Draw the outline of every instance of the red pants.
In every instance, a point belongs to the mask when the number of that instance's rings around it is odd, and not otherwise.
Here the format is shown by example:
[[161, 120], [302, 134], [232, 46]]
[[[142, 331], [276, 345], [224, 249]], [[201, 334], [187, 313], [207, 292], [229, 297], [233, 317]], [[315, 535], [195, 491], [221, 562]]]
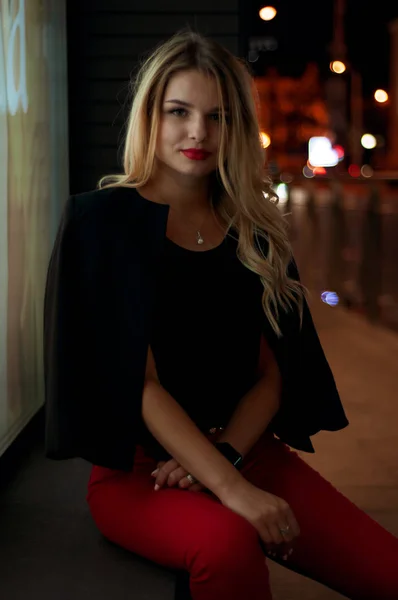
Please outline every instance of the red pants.
[[[166, 487], [154, 492], [154, 480], [150, 475], [157, 462], [146, 456], [142, 448], [137, 447], [134, 472], [127, 473], [94, 466], [90, 479], [87, 499], [93, 519], [101, 533], [108, 539], [126, 549], [164, 566], [189, 571], [192, 600], [268, 600], [272, 598], [265, 555], [254, 527], [243, 518], [222, 505], [213, 494]], [[301, 535], [294, 541], [294, 551], [285, 563], [287, 567], [299, 571], [354, 600], [398, 600], [398, 540], [343, 496], [283, 443], [266, 432], [245, 458], [242, 475], [256, 486], [285, 499], [291, 507], [301, 528]]]

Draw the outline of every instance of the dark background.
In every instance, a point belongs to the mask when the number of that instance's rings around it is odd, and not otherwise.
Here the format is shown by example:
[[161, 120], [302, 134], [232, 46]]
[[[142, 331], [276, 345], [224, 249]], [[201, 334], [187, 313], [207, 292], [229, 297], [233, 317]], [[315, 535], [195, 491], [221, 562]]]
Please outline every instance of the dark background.
[[[93, 188], [102, 175], [121, 170], [120, 148], [122, 143], [123, 126], [128, 114], [129, 100], [129, 78], [143, 54], [187, 24], [221, 42], [236, 54], [247, 57], [250, 37], [273, 37], [277, 44], [276, 50], [261, 53], [259, 60], [250, 64], [253, 75], [264, 75], [269, 66], [275, 66], [280, 74], [299, 78], [308, 62], [317, 62], [323, 80], [330, 77], [329, 63], [332, 58], [331, 45], [334, 27], [333, 12], [334, 0], [277, 0], [270, 2], [279, 12], [272, 22], [263, 22], [258, 15], [259, 9], [268, 3], [251, 0], [145, 0], [68, 0], [67, 8], [70, 147], [70, 192], [75, 193]], [[398, 16], [398, 2], [347, 0], [344, 28], [347, 59], [362, 76], [364, 98], [370, 98], [376, 87], [388, 88], [390, 71], [388, 22]]]
[[[333, 10], [335, 2], [331, 0], [277, 0], [270, 2], [279, 12], [271, 22], [263, 22], [258, 15], [259, 9], [269, 3], [247, 0], [242, 8], [246, 16], [246, 32], [251, 35], [271, 35], [278, 41], [278, 47], [276, 51], [268, 53], [258, 65], [253, 65], [254, 70], [259, 76], [268, 64], [275, 64], [283, 74], [299, 76], [308, 62], [313, 61], [319, 64], [321, 74], [326, 78], [329, 74], [329, 63], [332, 58], [330, 51], [334, 25]], [[398, 16], [398, 3], [384, 0], [374, 2], [355, 0], [347, 0], [346, 4], [344, 33], [348, 59], [356, 69], [364, 74], [364, 91], [370, 93], [374, 87], [387, 87], [389, 76], [389, 45], [388, 22]]]

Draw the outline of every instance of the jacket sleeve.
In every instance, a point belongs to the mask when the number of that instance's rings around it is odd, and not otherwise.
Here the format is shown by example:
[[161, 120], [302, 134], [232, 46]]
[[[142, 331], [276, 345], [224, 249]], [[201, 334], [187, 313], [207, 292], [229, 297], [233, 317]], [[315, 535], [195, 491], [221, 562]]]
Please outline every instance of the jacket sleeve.
[[[129, 299], [123, 293], [117, 268], [119, 256], [113, 256], [108, 237], [108, 222], [101, 223], [97, 216], [81, 216], [81, 208], [75, 205], [76, 198], [70, 196], [64, 210], [48, 267], [44, 307], [45, 436], [45, 453], [48, 458], [58, 460], [80, 457], [94, 464], [116, 469], [128, 470], [132, 468], [138, 431], [142, 424], [141, 409], [146, 357], [145, 334], [142, 315], [139, 310], [126, 312]], [[135, 289], [141, 290], [134, 271], [132, 277]], [[145, 306], [139, 296], [136, 301], [139, 307]]]
[[[283, 335], [274, 345], [275, 353], [282, 374], [282, 390], [281, 407], [273, 422], [273, 430], [284, 441], [294, 447], [311, 452], [313, 449], [309, 437], [322, 430], [337, 431], [349, 424], [341, 403], [333, 374], [329, 365], [316, 330], [307, 300], [304, 299], [302, 322], [301, 328], [298, 310], [291, 311], [282, 318], [281, 326]], [[289, 277], [300, 280], [296, 262], [292, 260], [288, 269]]]
[[76, 253], [73, 237], [73, 196], [67, 201], [60, 223], [50, 259], [47, 275], [44, 304], [44, 365], [46, 426], [45, 433], [45, 451], [47, 457], [59, 459], [74, 457], [74, 443], [77, 433], [73, 402], [68, 402], [68, 398], [73, 398], [73, 387], [76, 386], [78, 358], [75, 354], [75, 338], [81, 317], [78, 304], [79, 288]]

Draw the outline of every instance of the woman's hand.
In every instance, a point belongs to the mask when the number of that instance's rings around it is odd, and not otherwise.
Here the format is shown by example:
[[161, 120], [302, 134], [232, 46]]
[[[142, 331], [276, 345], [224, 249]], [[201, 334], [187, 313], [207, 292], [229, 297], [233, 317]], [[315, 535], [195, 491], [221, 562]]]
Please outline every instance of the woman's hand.
[[[267, 553], [275, 556], [279, 553], [275, 545], [279, 546], [284, 544], [289, 546], [300, 533], [300, 529], [293, 512], [287, 502], [280, 498], [256, 487], [242, 477], [241, 483], [235, 488], [218, 496], [223, 505], [243, 517], [254, 526], [265, 545]], [[207, 489], [198, 482], [192, 485], [186, 477], [187, 471], [183, 469], [175, 459], [159, 462], [156, 469], [151, 475], [156, 478], [155, 485], [159, 489], [166, 485], [170, 487], [176, 486], [193, 491], [201, 491]], [[283, 546], [286, 555], [282, 557], [286, 559], [292, 553], [293, 549], [288, 550]]]
[[170, 459], [168, 462], [161, 461], [157, 464], [157, 468], [152, 472], [151, 476], [156, 477], [155, 484], [155, 491], [161, 488], [165, 485], [169, 487], [177, 486], [183, 489], [188, 489], [191, 491], [200, 491], [206, 489], [198, 482], [193, 484], [188, 480], [186, 476], [188, 472], [180, 466], [178, 462], [174, 459]]
[[238, 487], [223, 494], [221, 500], [222, 504], [243, 517], [254, 526], [263, 542], [269, 546], [274, 544], [291, 543], [300, 533], [300, 529], [298, 523], [292, 510], [286, 501], [274, 495], [264, 491], [256, 487], [243, 478]]

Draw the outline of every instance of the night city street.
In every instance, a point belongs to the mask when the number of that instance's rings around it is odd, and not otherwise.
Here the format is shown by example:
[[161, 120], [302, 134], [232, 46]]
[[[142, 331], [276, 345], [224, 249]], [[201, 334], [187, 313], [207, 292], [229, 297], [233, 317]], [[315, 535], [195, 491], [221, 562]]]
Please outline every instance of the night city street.
[[[398, 2], [361, 0], [188, 0], [0, 0], [0, 600], [398, 600]], [[302, 290], [306, 289], [315, 331], [306, 304], [301, 329], [298, 308]]]

